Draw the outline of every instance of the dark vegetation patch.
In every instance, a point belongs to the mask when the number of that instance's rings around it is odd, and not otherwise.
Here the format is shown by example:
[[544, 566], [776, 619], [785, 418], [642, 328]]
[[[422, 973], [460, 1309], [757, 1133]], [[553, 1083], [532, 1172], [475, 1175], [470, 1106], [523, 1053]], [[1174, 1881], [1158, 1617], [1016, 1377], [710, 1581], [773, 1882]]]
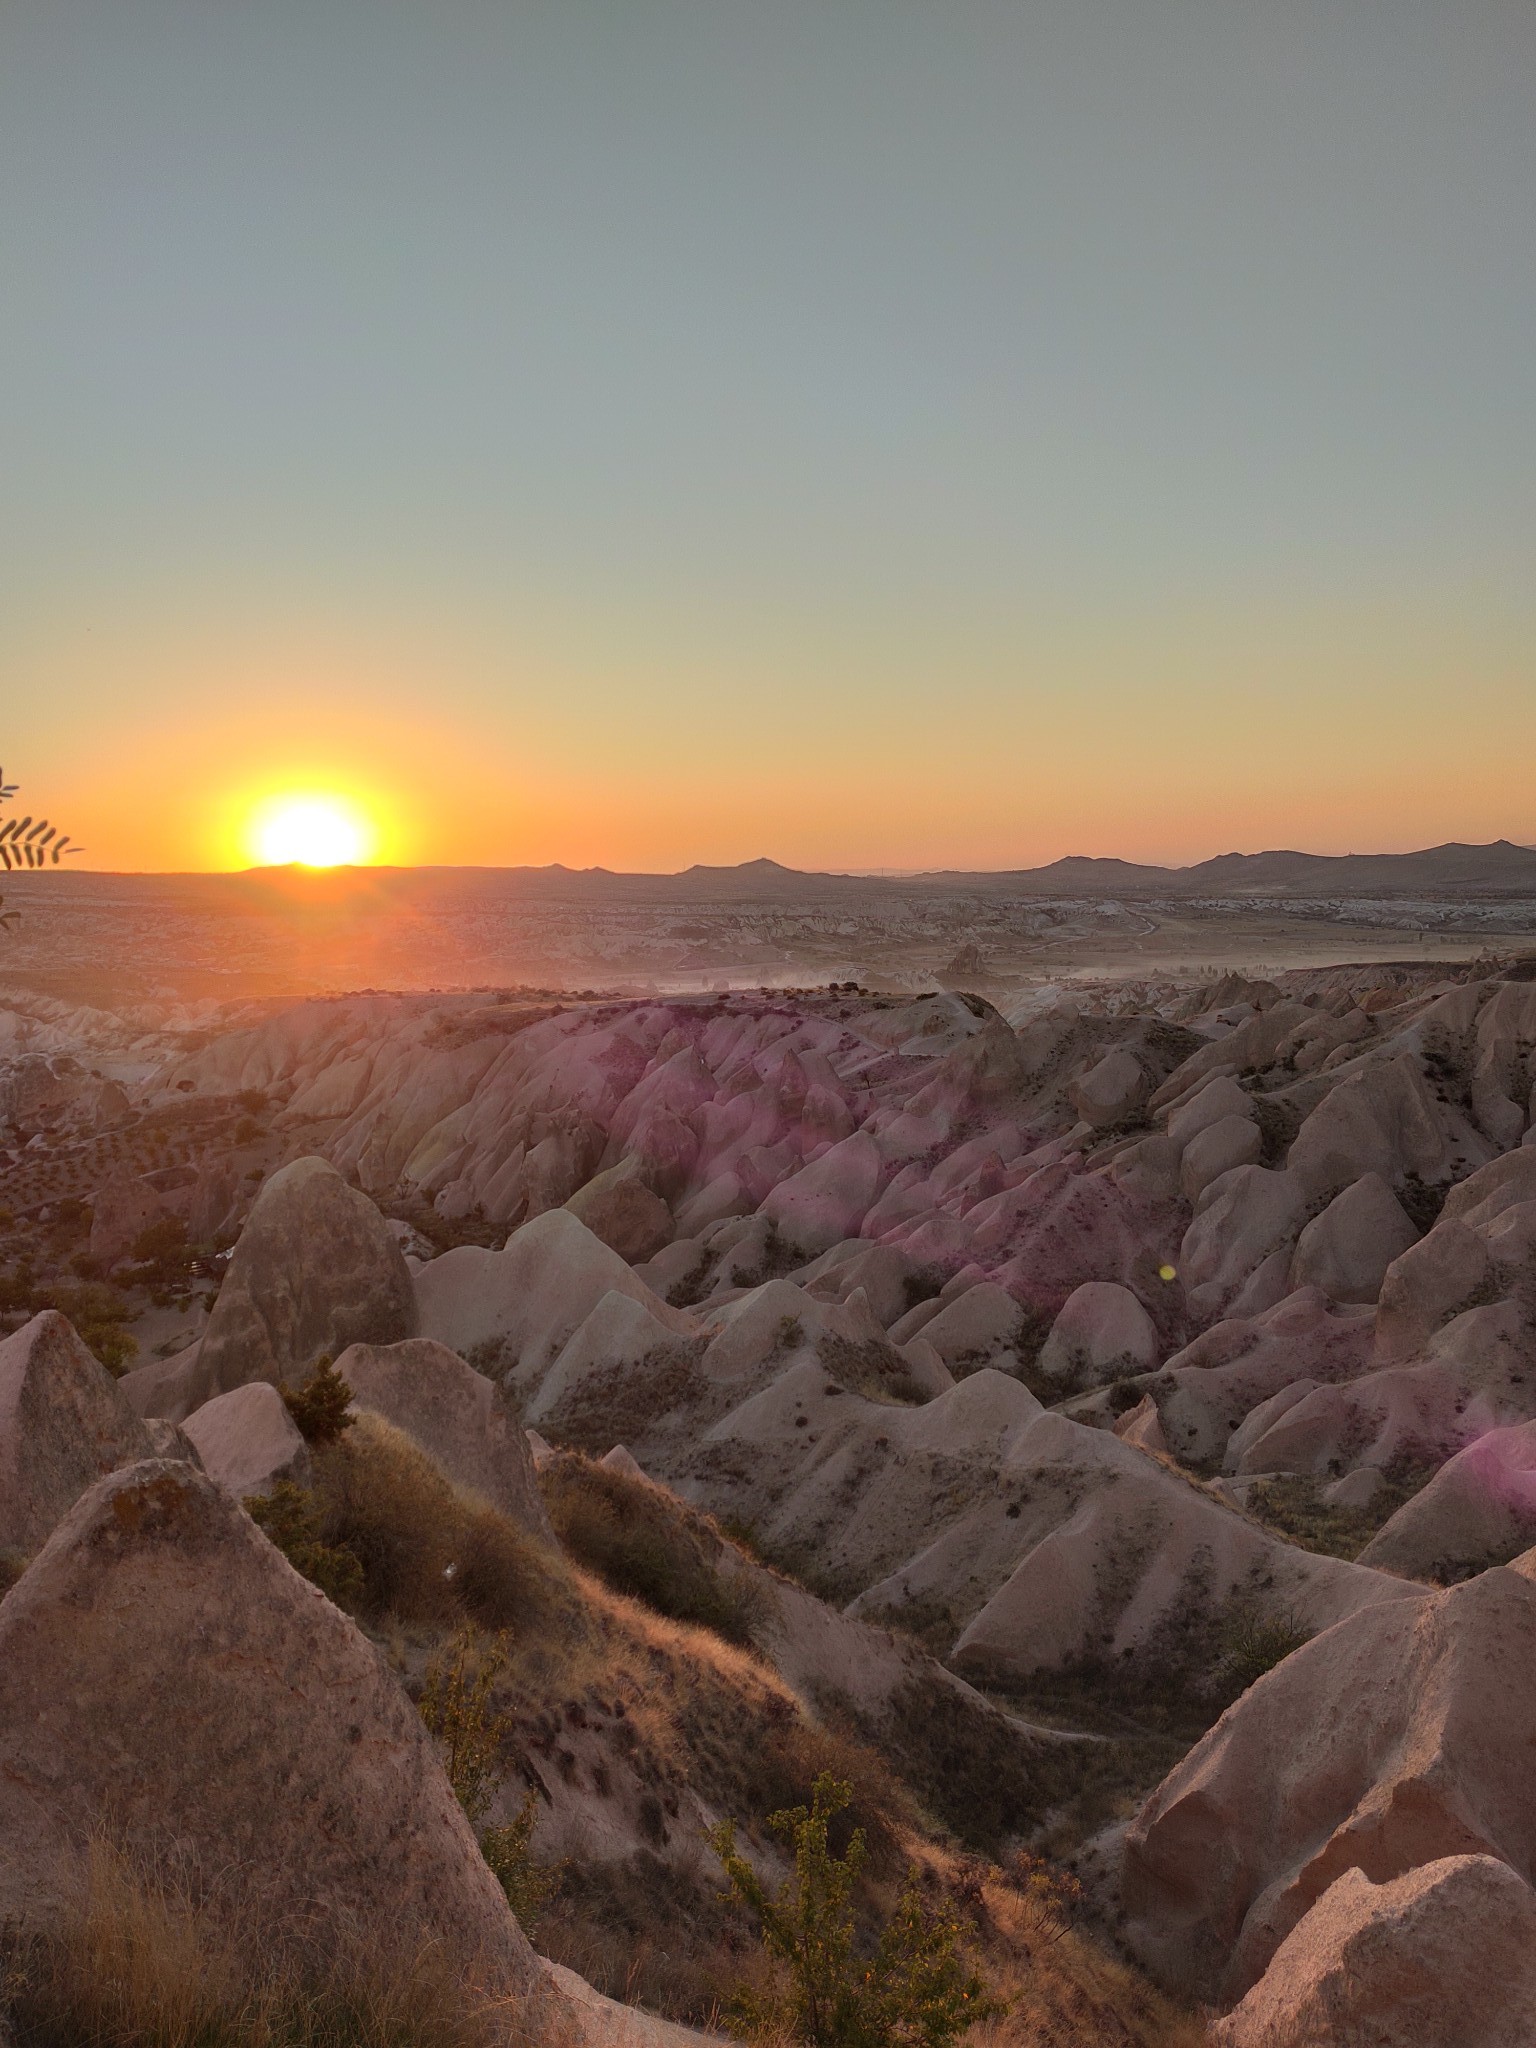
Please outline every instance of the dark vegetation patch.
[[1252, 1098], [1254, 1120], [1260, 1132], [1261, 1144], [1259, 1164], [1269, 1170], [1282, 1167], [1304, 1120], [1304, 1112], [1297, 1104], [1281, 1096], [1263, 1094], [1255, 1092]]
[[824, 1368], [845, 1390], [879, 1400], [915, 1406], [928, 1398], [893, 1345], [883, 1338], [873, 1338], [860, 1342], [826, 1331], [817, 1340], [817, 1358]]
[[711, 1410], [723, 1406], [720, 1389], [699, 1371], [697, 1346], [680, 1339], [676, 1344], [658, 1346], [638, 1360], [625, 1360], [585, 1375], [578, 1386], [566, 1393], [539, 1426], [549, 1441], [599, 1455], [619, 1443], [639, 1447], [669, 1417], [686, 1408], [693, 1427], [702, 1427]]
[[765, 1600], [750, 1577], [722, 1575], [731, 1547], [716, 1522], [664, 1490], [632, 1476], [610, 1470], [580, 1454], [566, 1452], [547, 1463], [540, 1475], [541, 1490], [555, 1531], [570, 1554], [615, 1591], [640, 1600], [661, 1615], [711, 1629], [729, 1641], [748, 1645], [768, 1617]]
[[1254, 1517], [1305, 1550], [1352, 1561], [1393, 1515], [1427, 1483], [1437, 1467], [1429, 1463], [1402, 1459], [1384, 1468], [1383, 1481], [1366, 1507], [1353, 1508], [1329, 1504], [1322, 1499], [1322, 1482], [1311, 1474], [1283, 1475], [1257, 1483], [1248, 1494], [1248, 1511]]

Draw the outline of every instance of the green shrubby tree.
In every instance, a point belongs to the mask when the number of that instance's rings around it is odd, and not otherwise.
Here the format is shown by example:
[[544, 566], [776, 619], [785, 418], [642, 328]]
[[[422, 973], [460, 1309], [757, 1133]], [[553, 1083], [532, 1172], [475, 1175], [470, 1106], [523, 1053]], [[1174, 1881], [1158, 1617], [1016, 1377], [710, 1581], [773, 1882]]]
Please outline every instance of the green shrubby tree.
[[300, 1390], [292, 1391], [284, 1381], [279, 1391], [289, 1414], [307, 1443], [313, 1448], [334, 1444], [355, 1419], [349, 1411], [354, 1392], [337, 1370], [330, 1355], [321, 1355], [309, 1380]]
[[494, 1709], [494, 1689], [507, 1661], [507, 1639], [500, 1632], [486, 1649], [473, 1626], [466, 1626], [428, 1663], [420, 1706], [423, 1722], [439, 1744], [448, 1779], [474, 1831], [484, 1857], [524, 1930], [529, 1930], [560, 1884], [560, 1868], [541, 1866], [533, 1861], [531, 1843], [537, 1820], [537, 1794], [530, 1788], [514, 1821], [497, 1828], [480, 1827], [502, 1778], [500, 1749], [511, 1720]]
[[709, 1837], [729, 1880], [729, 1896], [755, 1916], [776, 1980], [767, 1994], [745, 1987], [734, 1996], [730, 2017], [743, 2038], [789, 2040], [813, 2048], [946, 2048], [978, 2021], [1001, 2011], [960, 1949], [962, 1925], [948, 1908], [933, 1909], [923, 1899], [917, 1868], [910, 1869], [894, 1913], [867, 1955], [859, 1951], [854, 1896], [867, 1854], [863, 1830], [855, 1830], [842, 1857], [829, 1849], [828, 1826], [852, 1801], [851, 1786], [823, 1772], [812, 1785], [812, 1803], [772, 1814], [768, 1826], [794, 1851], [793, 1875], [772, 1895], [736, 1845], [734, 1824], [723, 1822]]

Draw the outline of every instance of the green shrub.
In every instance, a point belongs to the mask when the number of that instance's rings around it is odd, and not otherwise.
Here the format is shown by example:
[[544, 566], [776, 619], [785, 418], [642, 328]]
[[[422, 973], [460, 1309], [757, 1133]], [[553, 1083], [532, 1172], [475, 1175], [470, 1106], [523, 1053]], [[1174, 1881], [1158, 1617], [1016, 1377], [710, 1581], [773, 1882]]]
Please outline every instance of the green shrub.
[[449, 1781], [475, 1833], [488, 1866], [497, 1878], [519, 1923], [528, 1931], [559, 1886], [560, 1870], [535, 1864], [530, 1847], [537, 1819], [537, 1795], [531, 1788], [512, 1823], [484, 1830], [480, 1826], [502, 1779], [501, 1754], [511, 1718], [494, 1711], [494, 1689], [507, 1660], [506, 1640], [501, 1635], [485, 1648], [472, 1625], [459, 1630], [448, 1647], [428, 1663], [420, 1708], [424, 1723], [438, 1743]]
[[283, 1383], [280, 1389], [284, 1405], [308, 1445], [316, 1447], [335, 1443], [344, 1431], [353, 1426], [354, 1417], [348, 1412], [354, 1392], [337, 1371], [330, 1355], [322, 1355], [316, 1364], [310, 1379], [296, 1392]]
[[320, 1513], [314, 1495], [289, 1481], [279, 1481], [270, 1494], [246, 1497], [244, 1504], [251, 1517], [300, 1574], [321, 1589], [336, 1605], [353, 1611], [364, 1596], [364, 1571], [356, 1554], [346, 1545], [329, 1545], [323, 1539]]
[[285, 1483], [248, 1508], [299, 1570], [368, 1623], [388, 1619], [449, 1633], [467, 1620], [494, 1629], [517, 1626], [533, 1631], [556, 1627], [575, 1599], [556, 1553], [509, 1519], [457, 1492], [437, 1465], [412, 1440], [377, 1416], [364, 1413], [341, 1439], [315, 1448], [312, 1493]]
[[817, 2048], [943, 2048], [977, 2022], [999, 2012], [960, 1950], [961, 1925], [951, 1912], [926, 1906], [915, 1867], [909, 1872], [894, 1913], [867, 1954], [856, 1941], [855, 1889], [866, 1857], [864, 1837], [857, 1830], [840, 1857], [829, 1847], [828, 1824], [851, 1802], [850, 1788], [824, 1773], [813, 1786], [811, 1803], [772, 1815], [769, 1826], [793, 1850], [794, 1872], [773, 1895], [737, 1848], [732, 1823], [724, 1822], [710, 1836], [736, 1901], [755, 1916], [774, 1975], [769, 1991], [739, 1987], [728, 2015], [735, 2029], [746, 2039], [786, 2040]]

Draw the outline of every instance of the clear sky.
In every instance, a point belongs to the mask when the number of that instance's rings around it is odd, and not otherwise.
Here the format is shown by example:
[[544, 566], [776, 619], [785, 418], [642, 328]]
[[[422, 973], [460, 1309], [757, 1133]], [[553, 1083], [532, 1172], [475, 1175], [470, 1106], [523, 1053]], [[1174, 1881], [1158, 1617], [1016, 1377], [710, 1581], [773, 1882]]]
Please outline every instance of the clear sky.
[[0, 762], [108, 867], [243, 865], [251, 805], [280, 791], [344, 792], [372, 814], [387, 858], [663, 867], [768, 854], [799, 866], [1015, 865], [1082, 851], [1171, 860], [1283, 844], [1333, 851], [1536, 834], [1536, 7], [1528, 0], [81, 0], [77, 0], [0, 0]]

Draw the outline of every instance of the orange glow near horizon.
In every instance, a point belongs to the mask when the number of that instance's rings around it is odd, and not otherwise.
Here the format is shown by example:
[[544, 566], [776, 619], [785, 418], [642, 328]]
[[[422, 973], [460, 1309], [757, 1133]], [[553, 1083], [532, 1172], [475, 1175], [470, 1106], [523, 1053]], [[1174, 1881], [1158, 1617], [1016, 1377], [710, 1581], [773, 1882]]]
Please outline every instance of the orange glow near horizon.
[[368, 864], [377, 835], [349, 800], [331, 795], [283, 794], [270, 799], [252, 818], [247, 833], [260, 865], [299, 865], [315, 868]]

